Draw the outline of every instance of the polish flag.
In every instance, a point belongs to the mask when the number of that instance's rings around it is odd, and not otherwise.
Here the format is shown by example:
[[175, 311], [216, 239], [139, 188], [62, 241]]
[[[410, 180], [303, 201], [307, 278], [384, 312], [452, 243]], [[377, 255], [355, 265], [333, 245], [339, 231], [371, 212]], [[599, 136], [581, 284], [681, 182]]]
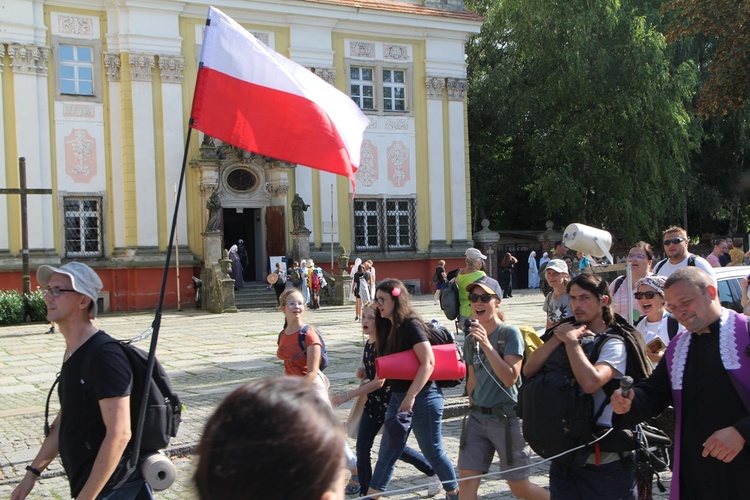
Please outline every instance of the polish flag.
[[284, 57], [259, 41], [232, 19], [217, 9], [209, 7], [191, 116], [190, 126], [224, 142], [258, 154], [346, 176], [354, 183], [353, 176], [359, 166], [361, 142], [369, 120], [349, 97], [308, 70]]

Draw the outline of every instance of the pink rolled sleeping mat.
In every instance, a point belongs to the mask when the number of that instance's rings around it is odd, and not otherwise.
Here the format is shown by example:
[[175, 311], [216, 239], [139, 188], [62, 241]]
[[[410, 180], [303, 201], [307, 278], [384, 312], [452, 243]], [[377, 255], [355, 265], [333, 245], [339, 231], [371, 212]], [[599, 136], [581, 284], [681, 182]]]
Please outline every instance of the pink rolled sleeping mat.
[[[418, 358], [413, 350], [409, 350], [376, 358], [375, 363], [377, 378], [400, 380], [414, 380], [420, 365]], [[435, 358], [435, 368], [429, 379], [430, 381], [443, 380], [453, 380], [465, 377], [466, 373], [465, 363], [458, 358], [458, 352], [453, 344], [431, 345]]]

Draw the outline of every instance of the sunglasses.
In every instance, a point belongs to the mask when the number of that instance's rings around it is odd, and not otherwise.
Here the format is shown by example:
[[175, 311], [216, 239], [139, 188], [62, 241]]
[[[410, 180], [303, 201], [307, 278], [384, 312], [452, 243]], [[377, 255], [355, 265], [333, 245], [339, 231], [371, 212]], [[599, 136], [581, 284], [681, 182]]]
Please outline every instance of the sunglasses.
[[664, 246], [672, 245], [674, 244], [675, 245], [680, 243], [687, 240], [684, 240], [686, 239], [679, 237], [675, 237], [677, 238], [667, 239], [663, 241]]
[[489, 303], [492, 299], [497, 297], [497, 295], [491, 294], [483, 294], [479, 295], [479, 294], [470, 293], [468, 296], [469, 300], [471, 303], [475, 303], [480, 300], [481, 300], [482, 303]]
[[634, 295], [635, 299], [639, 300], [645, 297], [647, 299], [653, 299], [657, 293], [652, 291], [649, 291], [645, 292], [635, 292]]

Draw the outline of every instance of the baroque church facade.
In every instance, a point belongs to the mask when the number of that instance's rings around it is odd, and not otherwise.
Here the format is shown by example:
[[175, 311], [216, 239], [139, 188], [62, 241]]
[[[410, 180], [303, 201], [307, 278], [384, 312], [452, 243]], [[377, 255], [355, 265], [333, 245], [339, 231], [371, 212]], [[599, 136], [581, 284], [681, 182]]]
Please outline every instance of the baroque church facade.
[[[192, 301], [192, 279], [204, 265], [207, 200], [214, 191], [220, 196], [223, 249], [244, 239], [250, 264], [246, 272], [249, 280], [262, 281], [269, 271], [271, 257], [293, 254], [292, 201], [296, 193], [310, 206], [304, 213], [305, 228], [309, 229], [309, 255], [327, 271], [340, 253], [375, 261], [379, 279], [391, 276], [417, 283], [427, 291], [437, 259], [462, 256], [471, 243], [465, 44], [480, 28], [483, 18], [464, 9], [462, 0], [279, 0], [230, 1], [215, 5], [267, 45], [311, 71], [352, 97], [369, 119], [353, 191], [348, 179], [225, 146], [194, 131], [186, 148], [185, 142], [208, 2], [106, 0], [97, 4], [84, 0], [16, 0], [7, 4], [0, 19], [0, 152], [0, 190], [20, 187], [19, 158], [25, 158], [27, 188], [50, 190], [51, 194], [27, 194], [28, 253], [32, 288], [38, 286], [33, 271], [41, 264], [57, 265], [78, 259], [97, 269], [104, 282], [104, 309], [118, 311], [156, 308], [183, 157], [187, 151], [186, 179], [178, 210], [176, 236], [179, 258], [181, 303]], [[0, 195], [0, 289], [21, 289], [22, 270], [22, 219], [18, 193]], [[175, 255], [164, 305], [172, 308], [177, 302]]]

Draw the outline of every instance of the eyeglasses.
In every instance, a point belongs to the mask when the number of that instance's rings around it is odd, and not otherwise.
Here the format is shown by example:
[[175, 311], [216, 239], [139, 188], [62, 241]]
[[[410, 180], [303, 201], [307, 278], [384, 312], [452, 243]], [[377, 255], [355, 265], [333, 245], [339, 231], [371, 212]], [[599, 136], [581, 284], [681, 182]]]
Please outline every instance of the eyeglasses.
[[647, 299], [653, 299], [654, 297], [657, 293], [652, 291], [648, 291], [646, 292], [635, 292], [634, 295], [635, 299], [639, 300], [645, 297]]
[[642, 254], [628, 254], [627, 257], [628, 260], [634, 260], [632, 259], [639, 260], [643, 260], [647, 258], [647, 256]]
[[663, 241], [664, 246], [680, 244], [681, 242], [686, 241], [685, 239], [680, 237], [676, 237], [676, 238], [667, 239]]
[[469, 300], [471, 303], [475, 303], [480, 300], [481, 300], [482, 303], [489, 303], [492, 299], [497, 297], [497, 295], [491, 294], [483, 294], [479, 295], [479, 294], [470, 293], [468, 296]]
[[383, 306], [386, 301], [386, 299], [382, 297], [377, 297], [376, 296], [375, 301], [378, 305]]
[[287, 302], [286, 305], [287, 307], [292, 308], [296, 307], [300, 307], [304, 306], [304, 302], [300, 301], [295, 301], [297, 302]]
[[47, 287], [43, 289], [45, 293], [49, 293], [52, 297], [56, 298], [60, 297], [63, 292], [77, 292], [76, 290], [72, 289], [65, 289], [57, 287]]

